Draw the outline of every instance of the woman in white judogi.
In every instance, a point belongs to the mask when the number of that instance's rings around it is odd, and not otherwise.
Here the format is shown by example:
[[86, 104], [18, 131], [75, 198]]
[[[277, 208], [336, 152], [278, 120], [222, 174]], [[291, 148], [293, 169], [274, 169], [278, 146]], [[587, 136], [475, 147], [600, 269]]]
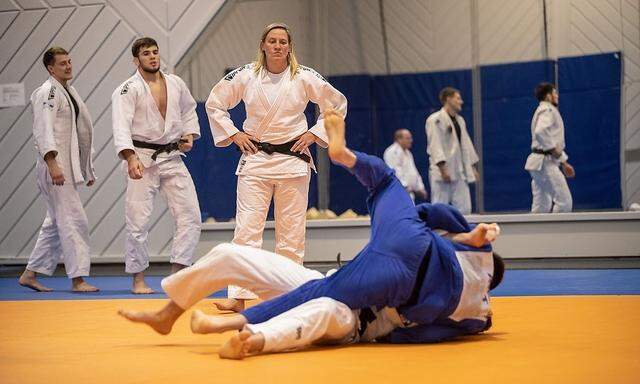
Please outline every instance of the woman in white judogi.
[[90, 113], [77, 92], [68, 82], [72, 77], [72, 66], [67, 51], [59, 47], [52, 47], [44, 53], [43, 62], [51, 76], [30, 96], [34, 115], [33, 134], [37, 153], [36, 172], [39, 189], [47, 204], [47, 213], [25, 270], [19, 280], [19, 284], [38, 291], [52, 291], [36, 281], [36, 272], [51, 276], [59, 261], [63, 260], [67, 276], [72, 279], [72, 290], [86, 292], [98, 290], [83, 280], [90, 272], [89, 233], [88, 221], [77, 189], [80, 184], [93, 185], [96, 178], [92, 162], [92, 134], [93, 128]]
[[[238, 176], [237, 193], [236, 226], [233, 242], [258, 248], [262, 247], [262, 236], [269, 205], [274, 200], [276, 252], [301, 264], [304, 254], [304, 240], [310, 171], [314, 167], [309, 148], [314, 142], [326, 148], [327, 138], [323, 123], [323, 111], [333, 109], [346, 116], [347, 104], [346, 98], [320, 75], [312, 69], [298, 64], [294, 52], [289, 28], [283, 24], [271, 24], [263, 31], [257, 62], [245, 65], [228, 74], [214, 86], [206, 104], [215, 145], [221, 147], [235, 143], [243, 153], [236, 171]], [[230, 300], [220, 308], [242, 310], [243, 300], [256, 298], [251, 292], [231, 286], [228, 291]], [[227, 110], [236, 106], [241, 100], [245, 102], [247, 117], [240, 132], [234, 125]], [[309, 101], [319, 104], [321, 113], [315, 126], [308, 128], [304, 111]]]
[[454, 205], [463, 214], [471, 214], [471, 201], [468, 183], [476, 182], [478, 176], [476, 165], [479, 159], [467, 131], [465, 122], [460, 113], [463, 102], [458, 90], [447, 86], [440, 93], [440, 100], [443, 104], [443, 108], [429, 116], [426, 121], [426, 130], [428, 145], [427, 149], [430, 164], [429, 175], [431, 189], [432, 203], [441, 203]]

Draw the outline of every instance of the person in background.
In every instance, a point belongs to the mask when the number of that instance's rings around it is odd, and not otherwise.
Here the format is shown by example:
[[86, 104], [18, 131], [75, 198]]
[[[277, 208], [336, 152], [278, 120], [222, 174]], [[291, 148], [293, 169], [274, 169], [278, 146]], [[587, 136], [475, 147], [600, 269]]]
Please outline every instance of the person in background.
[[423, 200], [427, 200], [427, 193], [420, 175], [416, 167], [411, 150], [413, 139], [411, 132], [406, 129], [397, 129], [394, 134], [394, 143], [384, 151], [383, 158], [386, 164], [395, 171], [396, 176], [415, 202], [416, 195]]

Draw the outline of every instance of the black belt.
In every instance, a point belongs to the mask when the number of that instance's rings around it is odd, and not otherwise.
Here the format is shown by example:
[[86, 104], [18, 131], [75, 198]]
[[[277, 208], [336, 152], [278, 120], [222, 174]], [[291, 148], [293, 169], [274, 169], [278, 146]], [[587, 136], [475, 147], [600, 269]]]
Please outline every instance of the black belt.
[[252, 140], [252, 142], [258, 149], [268, 154], [279, 153], [297, 157], [308, 163], [311, 161], [311, 157], [305, 153], [295, 152], [291, 151], [291, 147], [298, 141], [296, 140], [281, 144], [272, 144], [265, 142], [257, 142]]
[[361, 338], [362, 337], [366, 330], [369, 324], [373, 322], [377, 318], [375, 314], [371, 308], [367, 307], [361, 309], [359, 315], [360, 325], [358, 330], [358, 334]]
[[138, 148], [151, 149], [155, 150], [151, 157], [154, 162], [159, 154], [164, 152], [169, 153], [176, 150], [179, 150], [179, 144], [184, 141], [182, 139], [178, 142], [166, 144], [156, 144], [133, 140], [133, 145]]
[[541, 149], [535, 148], [533, 148], [532, 151], [532, 153], [546, 155], [553, 155], [554, 150], [546, 150], [546, 151]]

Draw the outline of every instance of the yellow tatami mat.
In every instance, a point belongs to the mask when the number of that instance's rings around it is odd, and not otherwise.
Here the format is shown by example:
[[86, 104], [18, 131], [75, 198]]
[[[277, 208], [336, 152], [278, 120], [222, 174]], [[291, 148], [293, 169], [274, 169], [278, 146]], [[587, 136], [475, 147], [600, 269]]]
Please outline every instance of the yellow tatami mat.
[[[157, 309], [165, 300], [36, 301], [0, 302], [0, 383], [154, 383], [330, 383], [640, 383], [640, 296], [557, 296], [553, 297], [502, 297], [493, 299], [494, 327], [486, 334], [446, 343], [426, 345], [359, 345], [336, 348], [318, 348], [300, 352], [252, 357], [242, 361], [220, 360], [216, 349], [231, 335], [192, 335], [189, 329], [189, 312], [179, 320], [170, 335], [161, 337], [145, 326], [130, 323], [116, 315], [117, 309]], [[215, 312], [210, 301], [204, 301], [197, 307], [211, 313]]]

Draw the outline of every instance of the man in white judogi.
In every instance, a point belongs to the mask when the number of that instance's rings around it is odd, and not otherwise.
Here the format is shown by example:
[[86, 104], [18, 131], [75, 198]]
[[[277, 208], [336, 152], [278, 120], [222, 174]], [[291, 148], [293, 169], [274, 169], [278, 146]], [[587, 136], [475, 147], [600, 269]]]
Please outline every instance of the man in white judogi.
[[531, 174], [532, 180], [531, 184], [533, 199], [531, 213], [566, 212], [572, 212], [572, 197], [565, 176], [572, 179], [575, 175], [575, 171], [568, 161], [568, 156], [564, 150], [565, 146], [563, 121], [558, 109], [559, 95], [554, 85], [549, 83], [542, 83], [537, 86], [535, 91], [536, 97], [540, 103], [533, 116], [531, 125], [532, 141], [532, 152], [527, 159], [525, 169]]
[[200, 137], [198, 118], [195, 110], [196, 104], [185, 83], [177, 76], [160, 71], [160, 57], [157, 44], [152, 38], [140, 38], [133, 43], [132, 52], [137, 69], [136, 73], [116, 89], [112, 97], [114, 143], [118, 156], [124, 160], [128, 175], [125, 208], [126, 227], [125, 258], [126, 272], [133, 274], [133, 293], [153, 293], [152, 289], [147, 286], [144, 280], [144, 271], [149, 265], [147, 239], [155, 195], [159, 191], [165, 198], [176, 224], [171, 256], [172, 273], [190, 264], [200, 235], [201, 217], [195, 187], [188, 171], [181, 158], [182, 153], [190, 151], [194, 140]]
[[47, 212], [34, 249], [30, 256], [28, 264], [19, 281], [20, 285], [39, 291], [48, 292], [52, 290], [36, 281], [36, 272], [51, 276], [59, 261], [63, 260], [67, 276], [72, 279], [72, 291], [91, 292], [99, 290], [85, 282], [82, 278], [89, 275], [90, 265], [88, 221], [77, 188], [79, 184], [93, 185], [95, 177], [92, 161], [92, 121], [88, 110], [77, 92], [68, 82], [72, 77], [72, 63], [67, 51], [59, 47], [53, 47], [44, 52], [43, 63], [50, 76], [31, 96], [34, 119], [33, 134], [38, 155], [36, 165], [38, 187], [47, 204]]
[[413, 200], [415, 200], [416, 193], [421, 199], [426, 200], [427, 194], [420, 174], [416, 167], [411, 150], [413, 140], [411, 132], [406, 129], [398, 129], [394, 134], [394, 143], [385, 150], [383, 156], [385, 163], [395, 171], [396, 176], [405, 188]]
[[429, 116], [426, 121], [426, 129], [428, 145], [427, 150], [429, 155], [430, 167], [429, 171], [432, 201], [434, 203], [452, 204], [463, 214], [471, 214], [471, 202], [468, 184], [476, 181], [479, 177], [476, 165], [479, 159], [468, 134], [465, 122], [460, 113], [462, 109], [463, 101], [458, 90], [447, 86], [440, 93], [439, 97], [443, 108]]

